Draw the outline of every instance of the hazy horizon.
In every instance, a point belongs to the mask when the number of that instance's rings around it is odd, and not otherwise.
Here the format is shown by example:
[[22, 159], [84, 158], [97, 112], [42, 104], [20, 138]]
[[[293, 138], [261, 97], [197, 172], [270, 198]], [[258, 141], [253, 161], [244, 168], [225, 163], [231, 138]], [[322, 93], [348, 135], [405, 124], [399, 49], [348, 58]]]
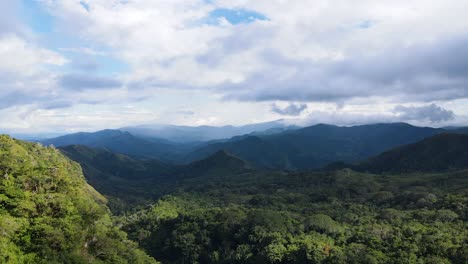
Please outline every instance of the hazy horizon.
[[[25, 133], [18, 133], [14, 131], [5, 131], [0, 129], [0, 134], [5, 134], [13, 136], [19, 139], [30, 140], [35, 140], [53, 138], [71, 134], [84, 132], [85, 133], [93, 133], [108, 130], [119, 130], [127, 132], [126, 129], [133, 128], [150, 128], [155, 132], [160, 129], [171, 127], [178, 128], [194, 128], [196, 129], [205, 127], [212, 128], [240, 128], [248, 126], [252, 126], [270, 123], [274, 123], [281, 124], [285, 127], [292, 126], [299, 128], [303, 128], [318, 125], [328, 125], [340, 127], [350, 127], [367, 125], [390, 124], [402, 123], [417, 127], [426, 127], [438, 129], [449, 129], [463, 128], [467, 126], [436, 126], [412, 124], [408, 122], [386, 122], [364, 123], [347, 124], [317, 123], [303, 124], [305, 123], [281, 122], [284, 120], [273, 120], [259, 123], [252, 123], [236, 125], [224, 125], [220, 126], [212, 125], [203, 125], [195, 126], [171, 124], [137, 124], [132, 126], [114, 127], [99, 129], [68, 131], [31, 132]], [[254, 129], [250, 132], [246, 133], [239, 133], [232, 136], [247, 134], [253, 132], [262, 132], [268, 129]], [[227, 137], [219, 137], [219, 139], [225, 139], [233, 137], [228, 135]], [[154, 138], [158, 138], [157, 134], [154, 134]], [[271, 128], [279, 127], [278, 128], [282, 126], [278, 125]], [[158, 127], [156, 130], [154, 126]]]

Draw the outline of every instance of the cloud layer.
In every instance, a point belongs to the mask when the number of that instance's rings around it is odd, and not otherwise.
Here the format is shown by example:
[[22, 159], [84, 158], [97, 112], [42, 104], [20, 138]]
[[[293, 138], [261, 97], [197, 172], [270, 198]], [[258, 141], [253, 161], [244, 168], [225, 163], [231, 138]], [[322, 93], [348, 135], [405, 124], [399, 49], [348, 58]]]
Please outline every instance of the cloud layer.
[[418, 107], [414, 107], [396, 106], [394, 110], [402, 120], [410, 121], [413, 120], [421, 121], [422, 120], [427, 120], [433, 123], [438, 123], [440, 122], [454, 120], [455, 116], [454, 112], [443, 108], [434, 104], [430, 104], [430, 105]]
[[[121, 106], [126, 105], [144, 110], [139, 120], [156, 116], [160, 118], [159, 122], [179, 122], [191, 124], [202, 124], [215, 120], [220, 124], [236, 123], [243, 119], [226, 110], [214, 111], [222, 102], [256, 111], [245, 122], [263, 121], [281, 116], [293, 117], [320, 114], [330, 120], [393, 121], [403, 120], [434, 125], [460, 121], [462, 116], [468, 116], [468, 110], [462, 106], [468, 99], [468, 19], [468, 2], [464, 0], [362, 1], [320, 0], [316, 1], [248, 0], [229, 1], [181, 0], [39, 0], [33, 4], [11, 1], [0, 2], [0, 114], [15, 114], [14, 109], [24, 109], [23, 114], [10, 118], [19, 124], [31, 122], [27, 117], [39, 112], [57, 114], [65, 109], [79, 117], [83, 108], [107, 109], [116, 116], [128, 116]], [[39, 15], [30, 18], [21, 13], [29, 8]], [[357, 110], [362, 106], [373, 109], [371, 114]], [[171, 93], [180, 95], [177, 99], [166, 95]], [[179, 110], [181, 105], [190, 112]]]

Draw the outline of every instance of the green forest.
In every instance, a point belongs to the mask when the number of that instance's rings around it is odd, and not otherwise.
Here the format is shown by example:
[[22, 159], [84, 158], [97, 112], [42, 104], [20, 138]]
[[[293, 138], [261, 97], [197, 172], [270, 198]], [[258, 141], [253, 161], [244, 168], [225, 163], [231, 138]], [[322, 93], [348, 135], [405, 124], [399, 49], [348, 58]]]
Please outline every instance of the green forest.
[[161, 199], [149, 209], [120, 218], [119, 223], [133, 241], [137, 241], [148, 253], [164, 263], [435, 263], [467, 263], [468, 250], [467, 246], [466, 219], [467, 190], [466, 171], [446, 174], [374, 175], [357, 173], [346, 169], [340, 171], [321, 173], [284, 173], [272, 172], [243, 174], [236, 178], [193, 180], [186, 183], [186, 187]]
[[59, 149], [16, 140], [6, 136], [0, 136], [0, 263], [158, 263], [293, 263], [468, 263], [467, 213], [468, 171], [463, 168], [432, 172], [395, 172], [374, 174], [344, 168], [310, 171], [294, 171], [255, 169], [244, 161], [225, 152], [219, 152], [206, 159], [183, 166], [172, 166], [149, 160], [141, 160], [103, 150], [77, 146]]
[[105, 205], [106, 199], [89, 185], [85, 181], [80, 165], [65, 157], [55, 148], [46, 148], [36, 143], [28, 143], [16, 140], [0, 134], [0, 263], [10, 264], [23, 263], [46, 263], [156, 263], [153, 259], [139, 249], [137, 243], [130, 241], [125, 233], [117, 228], [112, 221], [109, 210]]

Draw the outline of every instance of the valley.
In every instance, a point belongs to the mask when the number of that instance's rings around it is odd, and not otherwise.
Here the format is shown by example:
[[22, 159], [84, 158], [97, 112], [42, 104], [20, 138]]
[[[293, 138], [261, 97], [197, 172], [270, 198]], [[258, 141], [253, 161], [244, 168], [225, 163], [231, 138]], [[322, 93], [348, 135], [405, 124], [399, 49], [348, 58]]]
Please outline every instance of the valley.
[[[136, 148], [127, 149], [129, 140], [145, 140], [124, 132], [102, 133], [89, 139], [90, 134], [63, 138], [80, 144], [45, 148], [36, 143], [26, 143], [2, 136], [2, 174], [13, 176], [2, 177], [1, 218], [4, 232], [13, 224], [17, 231], [8, 231], [5, 242], [12, 248], [1, 255], [6, 263], [13, 263], [9, 256], [14, 251], [18, 262], [31, 258], [39, 263], [71, 257], [106, 262], [109, 256], [131, 263], [151, 263], [152, 259], [167, 263], [407, 263], [466, 263], [466, 239], [468, 176], [468, 135], [398, 124], [346, 128], [323, 126], [298, 129], [252, 139], [251, 135], [241, 136], [221, 142], [207, 143], [201, 149], [208, 147], [212, 150], [228, 146], [204, 158], [187, 163], [164, 162], [143, 153], [156, 153], [151, 144], [143, 144], [140, 154], [130, 155]], [[24, 244], [22, 234], [32, 234], [38, 227], [35, 219], [39, 217], [45, 226], [84, 216], [106, 219], [106, 224], [89, 229], [79, 236], [87, 240], [92, 233], [102, 234], [100, 247], [120, 247], [119, 243], [131, 244], [133, 249], [121, 257], [118, 252], [94, 255], [97, 250], [70, 243], [69, 253], [53, 245], [54, 240]], [[291, 167], [285, 163], [278, 168], [262, 165], [261, 161], [274, 161], [267, 147], [258, 149], [257, 140], [268, 142], [278, 139], [276, 151], [292, 149], [296, 155], [299, 140], [312, 141], [301, 145], [302, 149], [315, 146], [309, 153], [332, 151], [332, 141], [345, 148], [348, 141], [355, 145], [354, 159], [339, 160], [345, 152], [338, 151], [328, 157], [330, 164], [319, 168], [313, 159], [301, 169]], [[248, 160], [231, 152], [251, 143], [252, 154], [265, 155], [265, 159]], [[72, 186], [82, 186], [83, 209], [73, 209], [76, 199], [67, 201]], [[397, 136], [385, 144], [398, 146], [375, 156], [370, 155], [382, 147], [374, 144], [390, 134]], [[54, 239], [62, 239], [72, 234], [59, 224]], [[67, 164], [59, 174], [49, 174], [59, 163]], [[111, 231], [121, 234], [115, 241], [104, 237]], [[93, 206], [102, 211], [87, 216]], [[359, 148], [367, 149], [366, 154], [359, 152]], [[59, 185], [61, 177], [68, 179]], [[59, 193], [69, 193], [60, 199]], [[72, 209], [61, 209], [65, 204]], [[74, 224], [87, 222], [73, 220]], [[82, 170], [87, 181], [80, 176]], [[126, 154], [115, 152], [122, 149]], [[399, 145], [410, 140], [408, 145]]]

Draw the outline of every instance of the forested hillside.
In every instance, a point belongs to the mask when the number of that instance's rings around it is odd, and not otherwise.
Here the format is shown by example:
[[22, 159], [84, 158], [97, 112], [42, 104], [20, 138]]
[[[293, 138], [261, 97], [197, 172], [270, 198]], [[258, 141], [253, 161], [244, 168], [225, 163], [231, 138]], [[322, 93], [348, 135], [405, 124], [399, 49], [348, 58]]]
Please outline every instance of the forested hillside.
[[397, 173], [440, 172], [454, 171], [468, 169], [468, 135], [457, 133], [442, 133], [415, 143], [391, 149], [363, 161], [355, 163], [335, 162], [330, 164], [325, 167], [326, 170], [330, 170], [344, 168], [351, 168], [358, 171], [377, 173]]
[[109, 151], [104, 149], [92, 148], [81, 145], [72, 145], [59, 148], [62, 153], [71, 159], [81, 164], [85, 176], [90, 184], [109, 199], [108, 205], [114, 213], [119, 214], [137, 209], [149, 204], [164, 195], [173, 192], [181, 182], [191, 181], [191, 179], [211, 181], [217, 181], [249, 170], [250, 166], [243, 161], [223, 151], [220, 151], [205, 159], [194, 162], [190, 164], [177, 166], [166, 164], [154, 159], [146, 159], [142, 160]]
[[114, 226], [112, 222], [106, 204], [106, 199], [87, 184], [78, 164], [61, 155], [57, 149], [43, 147], [39, 144], [22, 142], [0, 134], [0, 263], [16, 264], [25, 263], [156, 263], [153, 259], [137, 248], [137, 244], [128, 240], [125, 233]]
[[468, 135], [464, 134], [451, 134], [445, 133], [425, 139], [419, 142], [390, 150], [361, 163], [356, 168], [363, 171], [369, 171], [377, 173], [388, 172], [398, 173], [413, 172], [440, 172], [453, 170], [468, 169]]
[[122, 154], [112, 152], [105, 149], [87, 147], [82, 145], [72, 145], [59, 148], [62, 153], [82, 166], [84, 174], [90, 184], [109, 199], [108, 205], [112, 209], [114, 213], [122, 213], [128, 210], [137, 208], [140, 206], [149, 204], [156, 199], [167, 193], [172, 189], [172, 185], [180, 171], [179, 167], [166, 164], [154, 159], [146, 159], [142, 160], [133, 158]]

